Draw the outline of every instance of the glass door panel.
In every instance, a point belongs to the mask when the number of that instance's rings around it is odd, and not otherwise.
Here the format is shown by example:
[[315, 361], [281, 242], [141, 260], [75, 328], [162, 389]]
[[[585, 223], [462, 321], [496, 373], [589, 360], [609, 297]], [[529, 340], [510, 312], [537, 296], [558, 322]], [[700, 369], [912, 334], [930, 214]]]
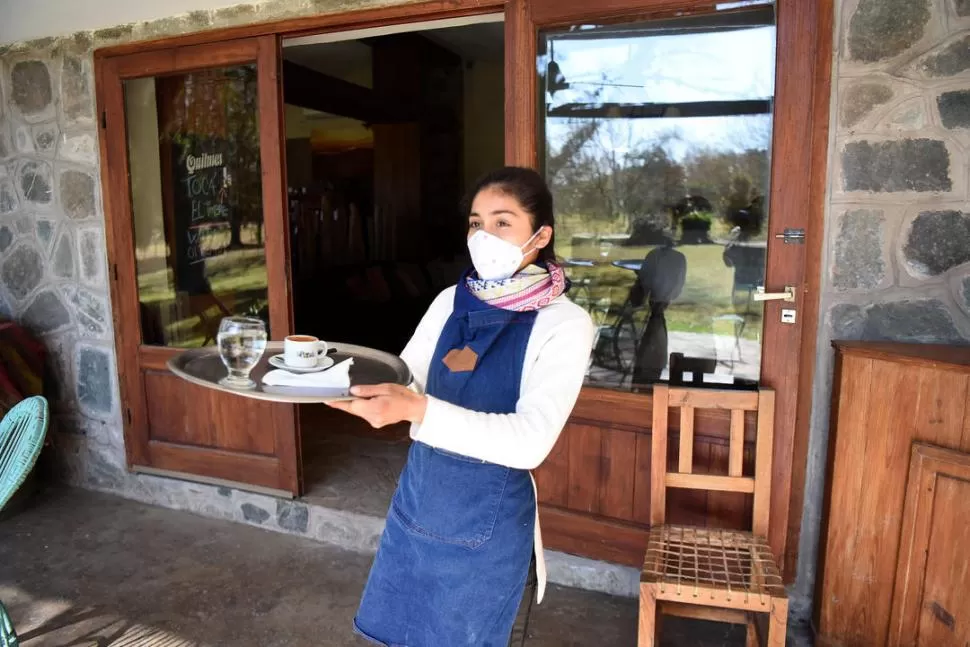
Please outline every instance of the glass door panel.
[[540, 88], [539, 140], [541, 164], [555, 199], [557, 214], [557, 249], [573, 282], [572, 299], [589, 311], [599, 329], [586, 384], [628, 390], [661, 381], [753, 385], [760, 380], [763, 304], [756, 298], [765, 278], [772, 141], [776, 35], [774, 7], [762, 6], [746, 11], [620, 24], [577, 25], [540, 31], [537, 47]]
[[256, 62], [184, 73], [123, 80], [126, 118], [137, 286], [143, 344], [182, 348], [213, 344], [222, 316], [245, 315], [261, 318], [269, 326], [268, 282], [264, 233], [257, 69]]

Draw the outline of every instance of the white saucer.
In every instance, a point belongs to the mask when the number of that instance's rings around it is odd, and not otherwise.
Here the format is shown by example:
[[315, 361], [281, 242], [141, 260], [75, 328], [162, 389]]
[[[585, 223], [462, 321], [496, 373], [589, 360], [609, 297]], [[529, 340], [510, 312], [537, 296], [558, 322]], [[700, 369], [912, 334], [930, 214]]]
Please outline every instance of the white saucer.
[[282, 353], [269, 358], [269, 362], [273, 367], [284, 370], [289, 372], [301, 374], [318, 372], [330, 368], [334, 365], [334, 360], [330, 357], [322, 357], [316, 367], [293, 367], [286, 364]]

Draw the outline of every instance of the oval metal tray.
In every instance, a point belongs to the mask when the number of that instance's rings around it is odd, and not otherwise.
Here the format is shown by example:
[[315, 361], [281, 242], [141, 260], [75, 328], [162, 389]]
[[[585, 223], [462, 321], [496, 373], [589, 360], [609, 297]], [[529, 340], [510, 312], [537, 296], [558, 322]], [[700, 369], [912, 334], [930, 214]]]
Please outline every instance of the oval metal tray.
[[[177, 376], [200, 386], [259, 400], [294, 403], [320, 403], [330, 401], [354, 399], [346, 389], [328, 389], [308, 387], [271, 386], [262, 384], [263, 375], [274, 368], [269, 365], [270, 356], [283, 352], [283, 342], [268, 342], [262, 357], [249, 375], [256, 383], [256, 387], [249, 389], [236, 389], [220, 385], [218, 381], [227, 375], [227, 370], [220, 357], [216, 345], [187, 350], [167, 361], [168, 368]], [[408, 387], [412, 378], [409, 368], [399, 357], [379, 350], [345, 343], [328, 342], [329, 348], [337, 350], [330, 355], [337, 364], [351, 356], [355, 360], [350, 369], [351, 384], [356, 386], [385, 383], [393, 383]]]

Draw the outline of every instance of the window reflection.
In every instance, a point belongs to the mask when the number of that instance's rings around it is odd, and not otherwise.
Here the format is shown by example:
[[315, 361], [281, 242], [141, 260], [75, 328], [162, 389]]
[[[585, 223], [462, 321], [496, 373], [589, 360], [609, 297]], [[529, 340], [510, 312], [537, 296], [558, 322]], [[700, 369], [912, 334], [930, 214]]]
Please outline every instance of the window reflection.
[[260, 317], [268, 325], [267, 280], [263, 231], [256, 67], [250, 64], [169, 76], [135, 79], [124, 82], [138, 291], [144, 344], [192, 347], [214, 343], [221, 317], [238, 314]]
[[544, 168], [557, 205], [557, 246], [573, 282], [572, 299], [589, 311], [599, 328], [587, 383], [629, 390], [658, 381], [751, 384], [759, 380], [763, 307], [752, 299], [756, 288], [764, 283], [774, 80], [775, 36], [773, 6], [712, 15], [632, 24], [577, 27], [540, 34], [538, 66], [544, 113], [539, 123], [545, 143]]

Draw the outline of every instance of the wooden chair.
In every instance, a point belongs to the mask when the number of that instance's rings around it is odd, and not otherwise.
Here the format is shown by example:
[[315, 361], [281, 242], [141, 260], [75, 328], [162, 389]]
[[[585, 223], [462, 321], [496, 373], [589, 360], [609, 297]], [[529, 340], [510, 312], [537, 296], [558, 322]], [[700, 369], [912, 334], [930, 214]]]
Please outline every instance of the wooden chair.
[[[653, 392], [652, 460], [651, 471], [651, 528], [640, 582], [639, 647], [652, 647], [658, 643], [660, 614], [743, 624], [747, 625], [747, 646], [760, 644], [759, 633], [766, 633], [768, 647], [784, 647], [789, 604], [777, 565], [765, 538], [768, 530], [774, 405], [774, 391], [765, 388], [758, 391], [724, 391], [656, 386]], [[666, 489], [677, 488], [748, 493], [753, 495], [753, 532], [698, 527], [665, 525]], [[731, 410], [728, 476], [693, 473], [694, 412], [696, 408]], [[757, 411], [757, 426], [754, 476], [742, 475], [745, 411]], [[669, 407], [680, 408], [679, 460], [676, 471], [667, 471], [668, 413]], [[766, 618], [767, 632], [761, 632]]]

